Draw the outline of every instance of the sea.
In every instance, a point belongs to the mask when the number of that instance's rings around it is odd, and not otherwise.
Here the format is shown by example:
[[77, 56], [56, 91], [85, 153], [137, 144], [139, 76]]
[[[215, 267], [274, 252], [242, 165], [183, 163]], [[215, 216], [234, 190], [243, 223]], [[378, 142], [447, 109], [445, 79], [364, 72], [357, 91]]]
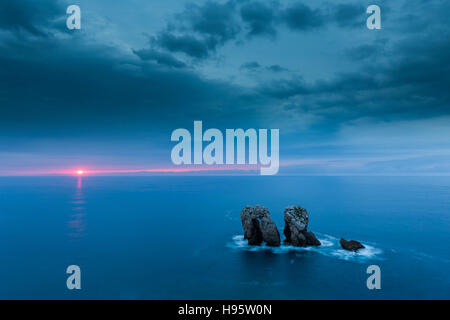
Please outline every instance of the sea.
[[[450, 177], [310, 176], [87, 176], [0, 177], [0, 299], [403, 299], [450, 299]], [[244, 237], [239, 213], [247, 205], [261, 205], [268, 208], [283, 238], [283, 210], [290, 205], [300, 205], [309, 211], [309, 228], [321, 241], [323, 246], [311, 248], [248, 246]], [[71, 264], [80, 267], [80, 289], [67, 289], [67, 279], [72, 275], [66, 271]], [[339, 245], [340, 237], [361, 241], [366, 248], [356, 253], [345, 251]], [[380, 289], [369, 289], [367, 285], [370, 266], [379, 266]]]

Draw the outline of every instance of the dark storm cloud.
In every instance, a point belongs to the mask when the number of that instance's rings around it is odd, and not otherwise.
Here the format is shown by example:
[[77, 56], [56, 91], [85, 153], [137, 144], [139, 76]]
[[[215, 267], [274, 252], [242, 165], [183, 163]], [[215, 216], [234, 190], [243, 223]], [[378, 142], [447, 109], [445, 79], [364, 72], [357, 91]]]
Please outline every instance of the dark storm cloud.
[[217, 42], [222, 43], [235, 38], [240, 31], [240, 27], [237, 23], [236, 11], [236, 5], [231, 1], [223, 4], [212, 2], [206, 2], [202, 7], [194, 4], [188, 5], [183, 13], [177, 16], [180, 20], [186, 21], [188, 29], [190, 29], [195, 32], [204, 36], [215, 38]]
[[186, 64], [181, 61], [178, 60], [171, 55], [169, 54], [150, 49], [144, 49], [142, 50], [133, 50], [134, 53], [143, 60], [148, 60], [155, 61], [156, 63], [170, 67], [178, 68], [182, 68], [186, 67]]
[[[253, 91], [221, 81], [206, 80], [188, 68], [185, 62], [179, 60], [170, 53], [151, 48], [132, 51], [139, 60], [105, 45], [88, 43], [78, 38], [59, 39], [49, 36], [31, 44], [19, 38], [0, 42], [0, 74], [2, 114], [0, 120], [4, 129], [19, 131], [43, 126], [42, 131], [56, 127], [63, 131], [71, 124], [81, 123], [92, 130], [112, 126], [123, 129], [154, 119], [180, 118], [189, 114], [212, 113], [216, 118], [238, 112], [245, 118], [257, 110], [263, 115], [266, 106], [276, 101], [295, 113], [295, 105], [302, 104], [301, 112], [307, 111], [331, 119], [352, 119], [364, 116], [384, 118], [391, 116], [400, 117], [405, 116], [416, 117], [425, 114], [448, 114], [449, 92], [449, 46], [447, 33], [439, 35], [426, 35], [421, 39], [399, 42], [393, 51], [383, 54], [385, 63], [373, 66], [373, 58], [383, 47], [380, 43], [356, 47], [348, 51], [350, 57], [361, 62], [360, 70], [335, 75], [331, 80], [310, 82], [298, 75], [263, 83]], [[250, 6], [257, 13], [262, 7], [252, 2], [245, 2], [240, 6], [232, 2], [221, 4], [207, 3], [201, 6], [191, 4], [179, 16], [178, 26], [169, 26], [152, 41], [154, 46], [200, 59], [205, 58], [221, 44], [237, 37], [238, 32], [245, 29], [235, 25], [238, 10]], [[299, 3], [283, 8], [281, 15], [293, 29], [306, 30], [323, 25], [323, 13]], [[278, 65], [264, 66], [254, 61], [241, 65], [241, 70], [280, 72], [286, 70]], [[341, 19], [351, 21], [355, 16], [349, 8], [339, 7]], [[43, 26], [53, 18], [53, 10], [40, 16]], [[24, 16], [31, 15], [25, 6]], [[293, 22], [295, 16], [302, 22]], [[40, 25], [36, 23], [33, 27], [38, 29]]]
[[277, 9], [270, 6], [265, 3], [261, 2], [251, 2], [243, 5], [240, 10], [241, 17], [243, 21], [247, 28], [249, 36], [256, 36], [260, 35], [262, 36], [266, 35], [274, 37], [276, 34], [275, 24], [276, 22]]
[[325, 24], [325, 18], [321, 10], [317, 9], [313, 9], [306, 5], [300, 2], [297, 2], [284, 10], [282, 13], [282, 19], [290, 29], [295, 30], [305, 31], [321, 27]]
[[267, 70], [274, 72], [279, 72], [288, 71], [287, 69], [282, 67], [279, 65], [271, 65], [267, 67], [266, 66]]
[[[263, 115], [266, 106], [274, 100], [284, 103], [291, 113], [296, 111], [295, 105], [302, 105], [298, 112], [306, 111], [337, 122], [366, 116], [381, 118], [448, 114], [450, 61], [447, 53], [450, 49], [447, 37], [432, 39], [427, 36], [419, 41], [409, 41], [398, 44], [394, 51], [383, 55], [390, 58], [386, 63], [379, 66], [372, 65], [373, 52], [377, 52], [377, 45], [356, 48], [348, 55], [363, 62], [360, 70], [336, 75], [332, 80], [309, 82], [299, 76], [264, 83], [255, 91], [243, 89], [225, 82], [206, 80], [192, 71], [186, 71], [186, 64], [168, 53], [151, 49], [133, 50], [140, 61], [103, 45], [94, 46], [75, 38], [60, 40], [48, 37], [31, 44], [19, 39], [1, 43], [0, 63], [2, 70], [0, 75], [2, 111], [0, 122], [4, 130], [45, 132], [55, 128], [63, 131], [81, 123], [83, 127], [101, 132], [106, 127], [129, 131], [138, 124], [143, 125], [152, 119], [158, 119], [163, 123], [168, 119], [180, 119], [184, 116], [212, 112], [217, 118], [231, 114], [239, 109], [243, 118], [248, 117], [257, 109]], [[172, 43], [173, 38], [168, 37], [161, 41], [171, 51], [182, 51], [194, 57], [203, 58], [215, 47], [192, 45], [194, 36], [184, 35], [183, 41]], [[220, 24], [208, 27], [198, 15], [191, 15], [197, 29], [219, 41], [223, 41], [232, 35]], [[262, 66], [255, 61], [241, 65], [242, 70], [268, 70], [279, 72], [284, 69], [278, 65]], [[195, 8], [196, 13], [207, 12]]]
[[[17, 43], [14, 51], [10, 42], [1, 44], [8, 46], [9, 50], [1, 50], [0, 61], [0, 128], [3, 136], [6, 132], [10, 136], [27, 136], [34, 139], [40, 136], [59, 136], [108, 135], [115, 137], [130, 133], [149, 132], [159, 131], [167, 135], [166, 129], [180, 126], [185, 120], [206, 115], [208, 119], [228, 119], [233, 112], [248, 103], [258, 104], [252, 95], [246, 95], [245, 91], [238, 87], [221, 81], [206, 80], [192, 72], [177, 68], [163, 68], [134, 59], [132, 55], [125, 55], [106, 46], [87, 44], [80, 39], [72, 38], [55, 40], [46, 38], [38, 45], [35, 41], [31, 44]], [[162, 58], [151, 52], [139, 52], [143, 58]], [[21, 50], [21, 54], [17, 55], [17, 50]]]
[[284, 79], [272, 81], [261, 86], [260, 91], [261, 93], [274, 98], [281, 99], [281, 100], [300, 95], [306, 95], [311, 93], [311, 89], [307, 85], [301, 77], [297, 77], [292, 79]]
[[45, 37], [48, 36], [48, 32], [47, 28], [53, 25], [55, 18], [63, 12], [63, 8], [59, 6], [57, 1], [43, 1], [23, 0], [19, 1], [15, 0], [2, 0], [0, 3], [0, 29], [9, 30], [15, 32], [24, 32], [29, 33], [35, 36]]
[[[271, 97], [283, 100], [290, 99], [293, 104], [297, 104], [299, 112], [304, 112], [306, 107], [309, 111], [326, 118], [334, 119], [338, 124], [340, 120], [348, 120], [366, 117], [383, 120], [392, 119], [414, 119], [445, 115], [450, 115], [450, 56], [446, 53], [450, 52], [450, 37], [431, 39], [428, 35], [420, 39], [406, 40], [398, 43], [391, 52], [386, 53], [385, 57], [386, 61], [381, 64], [374, 64], [370, 58], [365, 62], [357, 72], [350, 72], [338, 74], [331, 80], [308, 83], [299, 78], [273, 81], [270, 85], [263, 85], [260, 91]], [[371, 51], [376, 49], [364, 47], [363, 51]], [[288, 104], [290, 110], [295, 110], [292, 104]]]
[[158, 46], [172, 52], [181, 52], [189, 56], [200, 59], [205, 58], [209, 55], [210, 50], [215, 50], [217, 45], [217, 41], [213, 38], [203, 39], [199, 39], [193, 36], [189, 35], [182, 35], [178, 36], [173, 34], [169, 32], [163, 32], [158, 35], [159, 36], [153, 40]]
[[278, 73], [290, 71], [288, 69], [284, 68], [279, 65], [262, 66], [261, 64], [255, 61], [251, 61], [249, 62], [243, 63], [240, 67], [241, 72], [242, 71], [259, 72], [267, 71], [266, 72]]
[[171, 52], [181, 52], [192, 58], [199, 59], [205, 59], [219, 47], [223, 45], [228, 41], [235, 39], [239, 32], [240, 28], [236, 21], [236, 12], [234, 3], [230, 1], [223, 4], [208, 2], [201, 6], [193, 4], [187, 5], [185, 9], [182, 13], [175, 15], [174, 21], [169, 23], [165, 30], [159, 32], [156, 36], [152, 38], [151, 45], [162, 48]]
[[283, 26], [287, 26], [291, 31], [300, 32], [306, 32], [324, 27], [328, 24], [335, 23], [343, 27], [354, 26], [360, 19], [365, 17], [365, 11], [362, 6], [352, 4], [331, 6], [331, 9], [324, 7], [313, 7], [298, 1], [285, 6], [277, 1], [270, 2], [256, 1], [231, 1], [220, 3], [209, 1], [201, 5], [193, 4], [187, 5], [183, 11], [173, 16], [164, 29], [156, 33], [150, 42], [152, 49], [159, 48], [175, 53], [183, 53], [188, 57], [198, 60], [206, 59], [227, 43], [233, 41], [242, 43], [256, 37], [266, 37], [275, 38], [279, 29]]
[[367, 16], [365, 7], [359, 3], [333, 4], [327, 6], [315, 7], [309, 6], [301, 2], [295, 2], [280, 12], [280, 20], [285, 24], [293, 31], [308, 31], [321, 28], [331, 24], [346, 28], [360, 27], [364, 27]]
[[[264, 99], [250, 90], [219, 80], [204, 79], [171, 54], [151, 48], [127, 52], [108, 44], [86, 38], [84, 32], [58, 34], [59, 30], [56, 26], [46, 37], [37, 37], [31, 41], [20, 34], [0, 39], [0, 136], [19, 137], [29, 137], [30, 141], [43, 136], [52, 137], [98, 135], [116, 137], [131, 133], [155, 132], [162, 128], [166, 137], [167, 131], [185, 124], [185, 118], [204, 118], [220, 123], [240, 113], [244, 118], [256, 108], [264, 104]], [[212, 39], [207, 48], [213, 51], [214, 41], [223, 41], [234, 34], [224, 25], [213, 21], [209, 24], [195, 15], [191, 15], [193, 28], [209, 37], [205, 41]], [[180, 44], [169, 37], [160, 37], [161, 43], [175, 51], [183, 51], [202, 58], [207, 52], [188, 41], [199, 35], [186, 34]], [[52, 19], [52, 11], [44, 11], [33, 27], [38, 30]], [[213, 6], [199, 12], [208, 14], [214, 21]], [[65, 10], [60, 8], [59, 17], [65, 18]]]
[[334, 7], [332, 11], [333, 11], [332, 15], [337, 24], [342, 27], [365, 27], [365, 22], [367, 18], [366, 11], [366, 7], [360, 4], [339, 4]]
[[248, 62], [241, 65], [240, 69], [243, 70], [248, 70], [253, 71], [257, 70], [261, 68], [261, 66], [258, 62], [254, 61], [250, 61], [252, 62]]
[[[384, 33], [374, 41], [346, 49], [347, 56], [357, 68], [352, 72], [336, 73], [332, 79], [310, 82], [298, 77], [277, 80], [261, 85], [260, 91], [268, 96], [278, 100], [289, 113], [301, 115], [309, 114], [320, 118], [321, 130], [332, 130], [340, 125], [359, 119], [371, 119], [371, 121], [413, 121], [436, 117], [445, 117], [450, 115], [450, 56], [450, 24], [440, 12], [446, 7], [442, 1], [434, 1], [418, 7], [423, 13], [426, 6], [430, 11], [427, 16], [422, 16], [417, 26], [406, 21], [400, 16], [391, 19], [392, 29], [398, 30], [401, 34]], [[408, 34], [401, 31], [405, 28], [404, 23], [409, 26]], [[413, 30], [416, 27], [422, 28], [422, 35]], [[350, 14], [347, 18], [351, 21]]]

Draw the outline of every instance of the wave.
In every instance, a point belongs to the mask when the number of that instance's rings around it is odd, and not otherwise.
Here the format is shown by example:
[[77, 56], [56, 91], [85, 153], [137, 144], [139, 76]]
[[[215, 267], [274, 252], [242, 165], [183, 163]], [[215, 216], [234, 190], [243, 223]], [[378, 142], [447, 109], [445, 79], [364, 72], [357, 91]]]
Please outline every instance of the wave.
[[231, 242], [227, 243], [227, 247], [234, 250], [255, 252], [258, 251], [269, 251], [275, 254], [281, 254], [291, 252], [299, 254], [306, 252], [314, 252], [325, 256], [342, 260], [351, 261], [362, 263], [373, 260], [383, 260], [382, 256], [383, 252], [382, 250], [373, 246], [363, 243], [365, 248], [361, 249], [356, 252], [348, 251], [341, 248], [338, 238], [325, 234], [323, 235], [317, 234], [320, 241], [321, 241], [322, 245], [317, 247], [296, 247], [289, 245], [282, 245], [279, 247], [269, 247], [264, 244], [260, 246], [252, 246], [248, 245], [247, 240], [245, 240], [243, 235], [234, 235]]

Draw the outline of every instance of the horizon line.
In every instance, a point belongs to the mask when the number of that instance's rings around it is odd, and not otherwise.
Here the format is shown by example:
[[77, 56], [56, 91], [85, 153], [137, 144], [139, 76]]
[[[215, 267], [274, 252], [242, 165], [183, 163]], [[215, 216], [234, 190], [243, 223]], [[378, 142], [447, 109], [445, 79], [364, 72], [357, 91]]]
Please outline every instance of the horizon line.
[[[208, 176], [212, 177], [235, 176], [258, 176], [265, 177], [264, 175], [247, 173], [235, 174], [230, 173], [216, 174], [200, 174], [198, 173], [209, 171], [215, 172], [234, 171], [232, 170], [195, 170], [197, 171], [174, 172], [170, 171], [164, 172], [159, 171], [157, 172], [145, 172], [141, 171], [137, 172], [119, 173], [120, 172], [96, 173], [84, 174], [80, 175], [75, 173], [49, 173], [41, 174], [37, 173], [29, 174], [0, 174], [0, 177], [76, 177], [80, 178], [87, 177], [115, 177], [120, 176], [125, 177], [148, 176], [146, 177], [155, 176], [164, 176], [168, 177], [185, 176]], [[282, 174], [278, 173], [279, 174], [266, 176], [267, 177], [274, 177], [278, 176], [287, 177], [450, 177], [450, 173], [286, 173]], [[255, 170], [239, 170], [242, 171], [257, 171]]]

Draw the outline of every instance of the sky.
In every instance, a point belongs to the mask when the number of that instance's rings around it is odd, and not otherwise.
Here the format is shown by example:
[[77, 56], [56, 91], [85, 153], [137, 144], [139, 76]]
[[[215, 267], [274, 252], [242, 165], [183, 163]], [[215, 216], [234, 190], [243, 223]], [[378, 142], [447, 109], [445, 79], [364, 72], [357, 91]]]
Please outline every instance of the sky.
[[[0, 4], [0, 175], [56, 173], [70, 173], [81, 168], [94, 173], [132, 172], [141, 170], [184, 173], [185, 169], [173, 165], [169, 156], [174, 143], [170, 141], [171, 132], [180, 127], [193, 131], [193, 121], [201, 120], [205, 128], [280, 129], [280, 175], [448, 175], [450, 171], [450, 3], [446, 0], [386, 1], [288, 1], [226, 0], [222, 1], [138, 0], [123, 1], [115, 0], [58, 1], [2, 0]], [[81, 30], [69, 30], [66, 26], [66, 7], [76, 3], [81, 9]], [[366, 7], [376, 3], [381, 9], [381, 30], [368, 30]]]

